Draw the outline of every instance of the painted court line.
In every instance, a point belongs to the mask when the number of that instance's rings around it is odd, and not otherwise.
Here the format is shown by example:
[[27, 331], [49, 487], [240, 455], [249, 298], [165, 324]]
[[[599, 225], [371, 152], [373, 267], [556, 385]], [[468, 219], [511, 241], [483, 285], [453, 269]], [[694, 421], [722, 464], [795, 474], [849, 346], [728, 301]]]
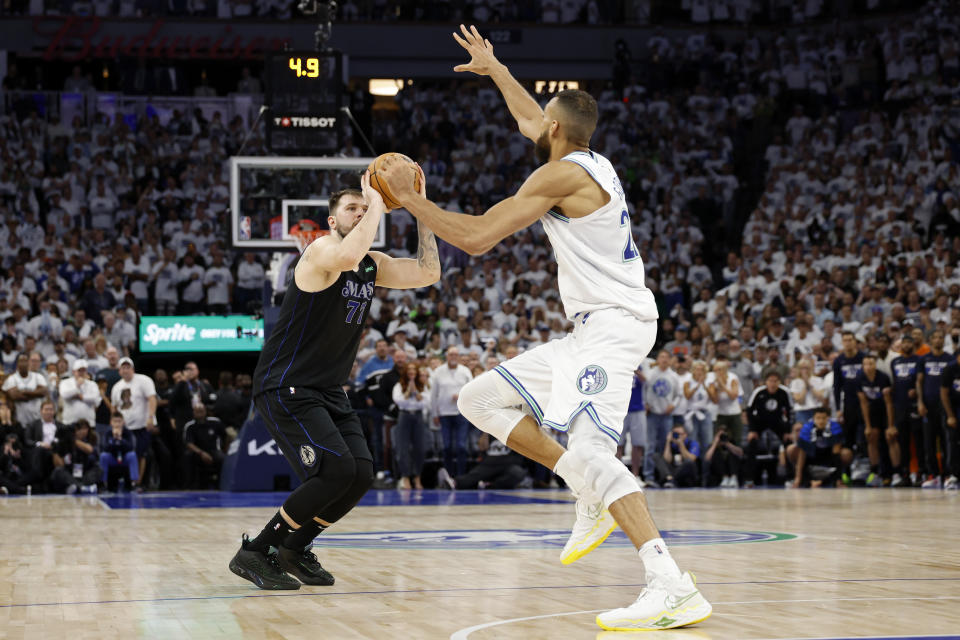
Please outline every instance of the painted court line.
[[[720, 602], [711, 603], [715, 606], [736, 605], [835, 602], [879, 601], [936, 600], [960, 600], [960, 596], [944, 596], [926, 597], [907, 596], [903, 597], [870, 597], [848, 598], [796, 599], [762, 600]], [[575, 615], [597, 613], [606, 609], [587, 610], [538, 615], [484, 623], [461, 629], [451, 634], [450, 640], [467, 640], [472, 633], [482, 630], [526, 621]], [[928, 640], [951, 640], [960, 639], [960, 636], [948, 636], [938, 635], [912, 636], [890, 636], [866, 638], [861, 640], [886, 640], [922, 638]], [[831, 637], [825, 638], [792, 639], [795, 640], [849, 640]]]
[[[176, 596], [115, 600], [24, 603], [0, 604], [0, 609], [11, 608], [124, 604], [237, 599], [266, 598], [315, 597], [363, 595], [438, 594], [449, 593], [536, 590], [553, 590], [643, 587], [644, 583], [621, 583], [622, 584], [517, 586], [432, 589], [297, 593], [263, 593], [256, 591], [252, 593], [211, 596]], [[701, 582], [697, 584], [714, 586], [735, 585], [864, 583], [877, 582], [908, 582], [947, 581], [960, 582], [960, 578], [879, 578], [875, 579], [800, 580], [762, 581]], [[819, 600], [792, 600], [788, 602], [815, 602]], [[925, 598], [893, 598], [897, 599], [927, 599]], [[550, 614], [544, 617], [562, 614]], [[880, 598], [868, 598], [872, 600]]]

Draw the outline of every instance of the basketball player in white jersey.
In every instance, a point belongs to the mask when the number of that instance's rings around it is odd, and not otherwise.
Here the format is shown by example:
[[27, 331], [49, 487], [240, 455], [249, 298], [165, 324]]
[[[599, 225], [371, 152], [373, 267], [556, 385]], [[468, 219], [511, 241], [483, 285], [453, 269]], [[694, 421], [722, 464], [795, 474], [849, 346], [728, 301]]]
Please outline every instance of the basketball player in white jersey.
[[[463, 36], [453, 36], [471, 54], [471, 61], [454, 69], [492, 77], [524, 136], [534, 141], [542, 166], [532, 173], [516, 193], [477, 217], [445, 211], [412, 190], [403, 166], [392, 164], [381, 175], [401, 204], [440, 237], [475, 256], [488, 251], [502, 239], [540, 220], [556, 253], [560, 294], [568, 317], [576, 326], [571, 334], [525, 352], [468, 383], [460, 392], [458, 408], [472, 423], [516, 451], [556, 471], [578, 496], [577, 523], [560, 559], [566, 564], [588, 554], [619, 524], [637, 548], [645, 566], [647, 586], [632, 605], [597, 615], [597, 624], [607, 630], [664, 629], [693, 624], [708, 617], [713, 609], [698, 591], [689, 573], [681, 573], [654, 524], [638, 482], [614, 454], [629, 402], [634, 371], [655, 343], [658, 315], [652, 294], [645, 286], [643, 265], [631, 234], [630, 219], [620, 182], [609, 160], [589, 150], [589, 141], [598, 121], [596, 100], [583, 91], [562, 91], [542, 109], [494, 56], [492, 46], [473, 28], [461, 27]], [[541, 430], [540, 425], [569, 433], [567, 450]]]

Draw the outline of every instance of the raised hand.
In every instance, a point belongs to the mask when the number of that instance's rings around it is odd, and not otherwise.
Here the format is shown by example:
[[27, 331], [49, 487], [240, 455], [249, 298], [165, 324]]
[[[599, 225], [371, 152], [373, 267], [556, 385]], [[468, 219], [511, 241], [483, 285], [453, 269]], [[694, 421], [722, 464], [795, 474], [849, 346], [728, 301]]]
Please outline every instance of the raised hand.
[[469, 63], [455, 66], [453, 71], [462, 72], [472, 72], [478, 75], [489, 75], [498, 62], [493, 52], [493, 47], [489, 41], [481, 37], [475, 26], [471, 25], [470, 30], [461, 23], [460, 27], [463, 37], [455, 32], [452, 34], [455, 40], [472, 56]]
[[369, 169], [363, 175], [361, 179], [361, 189], [364, 199], [368, 206], [368, 209], [379, 207], [383, 211], [387, 211], [381, 194], [370, 186]]

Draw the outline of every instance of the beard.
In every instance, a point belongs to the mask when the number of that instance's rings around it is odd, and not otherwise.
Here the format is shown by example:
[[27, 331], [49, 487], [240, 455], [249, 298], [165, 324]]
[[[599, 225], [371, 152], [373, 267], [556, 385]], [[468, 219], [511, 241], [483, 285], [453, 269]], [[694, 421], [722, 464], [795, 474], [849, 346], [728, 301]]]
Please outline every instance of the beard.
[[535, 156], [539, 164], [546, 164], [549, 160], [551, 149], [549, 142], [549, 137], [548, 130], [544, 130], [535, 143]]
[[346, 223], [342, 223], [337, 217], [334, 231], [343, 239], [350, 233], [359, 221], [360, 220], [355, 221], [353, 225], [351, 226]]

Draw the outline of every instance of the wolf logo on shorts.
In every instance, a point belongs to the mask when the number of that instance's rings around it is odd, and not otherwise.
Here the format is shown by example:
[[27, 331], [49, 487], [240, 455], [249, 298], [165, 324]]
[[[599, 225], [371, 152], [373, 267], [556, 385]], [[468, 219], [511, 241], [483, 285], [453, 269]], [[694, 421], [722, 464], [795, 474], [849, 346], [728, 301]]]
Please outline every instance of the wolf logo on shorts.
[[579, 373], [577, 383], [578, 388], [583, 394], [592, 395], [603, 391], [607, 385], [607, 375], [605, 371], [602, 367], [595, 365], [591, 365], [586, 367]]

